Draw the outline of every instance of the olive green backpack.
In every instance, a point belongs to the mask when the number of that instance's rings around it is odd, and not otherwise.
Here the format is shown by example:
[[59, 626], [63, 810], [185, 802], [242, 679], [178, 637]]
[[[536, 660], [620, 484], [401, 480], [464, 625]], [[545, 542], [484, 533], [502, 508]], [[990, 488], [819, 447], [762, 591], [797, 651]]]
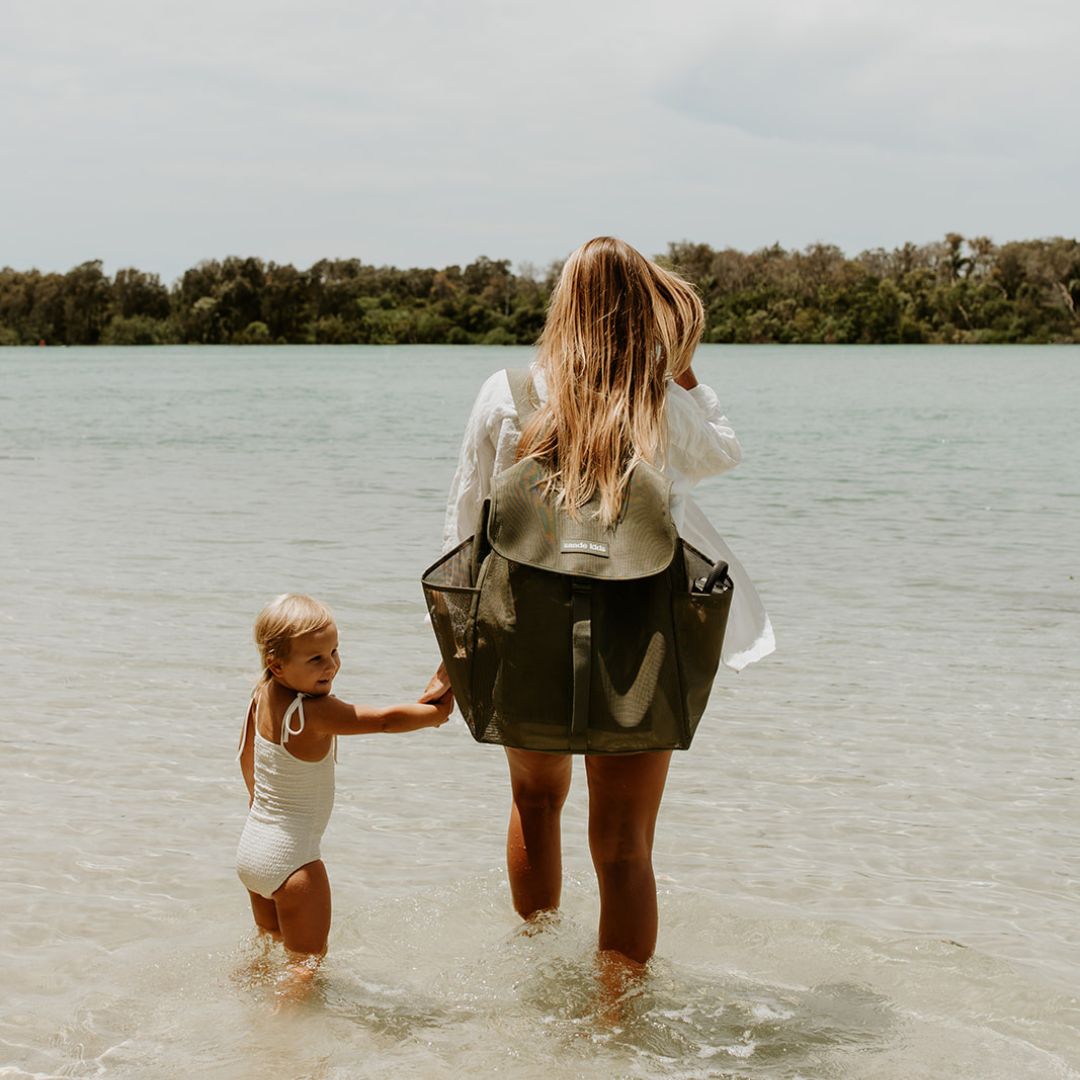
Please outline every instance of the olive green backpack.
[[[713, 563], [679, 537], [669, 510], [671, 484], [659, 471], [642, 462], [632, 470], [618, 521], [609, 529], [598, 522], [594, 503], [584, 506], [575, 518], [557, 508], [544, 491], [545, 474], [541, 462], [527, 457], [495, 477], [474, 534], [424, 572], [422, 584], [434, 629], [459, 707], [476, 741], [534, 750], [585, 753], [624, 753], [688, 747], [707, 703], [719, 661], [733, 590], [725, 562]], [[529, 371], [507, 371], [521, 426], [535, 409]]]

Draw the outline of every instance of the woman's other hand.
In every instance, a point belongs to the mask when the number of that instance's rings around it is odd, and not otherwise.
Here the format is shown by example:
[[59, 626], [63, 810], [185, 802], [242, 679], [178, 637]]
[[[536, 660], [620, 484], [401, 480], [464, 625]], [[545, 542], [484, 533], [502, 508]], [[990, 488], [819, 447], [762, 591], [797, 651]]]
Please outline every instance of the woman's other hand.
[[440, 663], [438, 668], [429, 681], [418, 701], [422, 703], [434, 703], [439, 701], [451, 690], [451, 686], [447, 671], [444, 663]]

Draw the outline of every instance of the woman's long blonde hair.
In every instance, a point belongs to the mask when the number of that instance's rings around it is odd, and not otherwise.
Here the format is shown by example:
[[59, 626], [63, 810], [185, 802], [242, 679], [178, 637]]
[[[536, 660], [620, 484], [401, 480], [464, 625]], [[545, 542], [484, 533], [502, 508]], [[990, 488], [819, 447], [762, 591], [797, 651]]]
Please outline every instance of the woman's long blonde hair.
[[623, 493], [633, 467], [641, 460], [659, 466], [666, 438], [665, 411], [667, 377], [677, 378], [689, 368], [705, 322], [701, 301], [691, 286], [679, 276], [656, 265], [626, 243], [610, 236], [590, 240], [568, 257], [553, 295], [538, 346], [538, 363], [548, 395], [523, 431], [517, 457], [535, 457], [547, 464], [558, 505], [574, 515], [599, 492], [598, 517], [607, 526], [619, 517]]

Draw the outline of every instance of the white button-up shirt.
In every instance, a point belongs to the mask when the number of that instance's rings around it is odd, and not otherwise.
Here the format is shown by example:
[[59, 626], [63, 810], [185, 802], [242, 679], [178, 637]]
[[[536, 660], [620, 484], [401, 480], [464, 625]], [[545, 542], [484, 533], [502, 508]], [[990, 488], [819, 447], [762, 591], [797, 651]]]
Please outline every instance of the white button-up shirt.
[[[667, 437], [662, 470], [672, 483], [671, 514], [679, 533], [712, 558], [726, 558], [735, 587], [723, 651], [723, 663], [738, 670], [774, 650], [772, 626], [755, 590], [738, 561], [690, 497], [691, 488], [702, 479], [728, 471], [742, 461], [742, 449], [711, 388], [700, 383], [690, 391], [670, 382], [667, 401]], [[474, 533], [480, 509], [490, 492], [492, 477], [514, 464], [521, 431], [506, 372], [500, 370], [484, 381], [465, 428], [458, 466], [450, 488], [443, 535], [444, 552]], [[542, 375], [534, 369], [534, 384], [541, 401], [546, 395]]]

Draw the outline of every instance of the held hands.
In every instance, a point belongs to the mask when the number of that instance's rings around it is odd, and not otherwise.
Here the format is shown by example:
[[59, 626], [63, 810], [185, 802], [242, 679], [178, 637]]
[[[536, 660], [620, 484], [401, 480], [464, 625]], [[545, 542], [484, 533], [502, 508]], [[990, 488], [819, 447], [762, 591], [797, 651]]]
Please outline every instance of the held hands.
[[453, 708], [453, 695], [451, 690], [447, 689], [442, 696], [434, 700], [422, 703], [433, 711], [432, 721], [429, 726], [438, 727], [446, 723]]
[[433, 703], [447, 695], [451, 690], [451, 686], [447, 671], [444, 663], [441, 663], [429, 682], [417, 701], [423, 703]]
[[436, 712], [437, 718], [433, 721], [432, 726], [440, 726], [447, 722], [454, 703], [453, 695], [445, 664], [441, 663], [418, 700], [421, 705], [432, 707]]

